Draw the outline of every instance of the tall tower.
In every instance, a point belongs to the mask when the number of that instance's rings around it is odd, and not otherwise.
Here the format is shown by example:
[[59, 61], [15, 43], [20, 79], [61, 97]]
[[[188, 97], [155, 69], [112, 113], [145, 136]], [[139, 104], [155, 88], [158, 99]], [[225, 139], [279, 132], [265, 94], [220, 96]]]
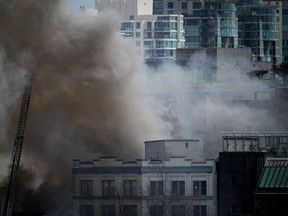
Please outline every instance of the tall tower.
[[122, 19], [125, 20], [133, 20], [135, 16], [140, 15], [152, 15], [152, 12], [153, 0], [96, 0], [96, 8], [99, 12], [111, 9], [119, 13], [120, 14]]

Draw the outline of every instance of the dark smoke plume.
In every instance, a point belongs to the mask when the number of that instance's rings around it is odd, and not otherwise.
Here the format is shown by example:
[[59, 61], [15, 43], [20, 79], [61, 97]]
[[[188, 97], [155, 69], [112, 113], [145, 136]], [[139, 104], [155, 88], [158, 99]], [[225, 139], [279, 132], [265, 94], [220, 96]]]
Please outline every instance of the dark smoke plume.
[[[143, 93], [142, 84], [138, 81], [141, 76], [141, 68], [135, 52], [127, 42], [123, 41], [117, 33], [118, 17], [111, 13], [90, 17], [80, 14], [71, 16], [63, 11], [61, 2], [57, 0], [11, 0], [0, 0], [0, 63], [2, 102], [0, 106], [1, 140], [0, 146], [1, 152], [1, 168], [5, 174], [11, 153], [19, 111], [19, 106], [24, 86], [27, 85], [29, 77], [34, 73], [35, 79], [33, 85], [31, 101], [26, 128], [22, 159], [23, 170], [33, 174], [30, 187], [24, 188], [37, 188], [36, 192], [30, 191], [29, 195], [37, 200], [37, 210], [47, 211], [47, 205], [41, 205], [51, 202], [60, 196], [60, 192], [53, 194], [52, 191], [69, 188], [71, 181], [71, 160], [76, 157], [94, 158], [100, 155], [116, 155], [120, 157], [142, 157], [144, 141], [159, 137], [160, 131], [154, 114], [149, 111], [148, 102], [142, 97]], [[25, 196], [25, 191], [18, 197], [21, 202]], [[19, 175], [19, 183], [23, 182], [21, 178], [26, 175]], [[26, 197], [26, 201], [35, 202]]]

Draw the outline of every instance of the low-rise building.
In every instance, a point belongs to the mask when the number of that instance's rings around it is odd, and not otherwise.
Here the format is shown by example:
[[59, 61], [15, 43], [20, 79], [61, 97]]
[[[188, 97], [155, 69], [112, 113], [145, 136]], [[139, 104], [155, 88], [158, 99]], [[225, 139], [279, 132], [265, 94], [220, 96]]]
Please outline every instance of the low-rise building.
[[88, 161], [76, 160], [73, 161], [73, 181], [74, 185], [73, 192], [73, 211], [75, 216], [93, 216], [100, 215], [104, 216], [121, 215], [130, 216], [141, 215], [142, 193], [141, 160], [124, 160], [113, 157], [101, 157], [98, 159]]
[[[97, 159], [88, 161], [74, 160], [72, 169], [74, 182], [73, 193], [73, 208], [74, 216], [94, 216], [98, 215], [107, 216], [142, 216], [164, 216], [191, 215], [195, 216], [210, 215], [215, 215], [215, 210], [216, 202], [214, 194], [215, 186], [215, 181], [214, 160], [203, 160], [203, 150], [200, 139], [183, 139], [181, 140], [169, 140], [149, 141], [145, 142], [146, 159], [140, 160], [124, 160], [113, 157], [101, 157]], [[156, 156], [161, 154], [161, 158]]]

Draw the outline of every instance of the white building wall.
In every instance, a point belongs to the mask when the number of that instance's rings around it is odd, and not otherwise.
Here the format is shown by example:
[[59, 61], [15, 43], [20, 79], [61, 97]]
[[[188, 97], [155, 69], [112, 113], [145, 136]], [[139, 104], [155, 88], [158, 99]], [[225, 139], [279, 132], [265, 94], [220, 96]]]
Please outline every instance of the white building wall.
[[203, 144], [201, 140], [199, 139], [185, 139], [181, 140], [163, 140], [149, 141], [145, 142], [145, 158], [146, 160], [153, 159], [163, 160], [172, 157], [181, 157], [190, 158], [196, 161], [202, 161], [204, 160], [203, 155]]
[[111, 9], [114, 10], [121, 15], [121, 18], [125, 20], [130, 20], [134, 15], [134, 17], [138, 15], [152, 15], [153, 1], [154, 0], [96, 0], [96, 7], [98, 11], [103, 11]]
[[[168, 205], [179, 205], [184, 204], [186, 209], [191, 209], [193, 214], [193, 206], [198, 205], [205, 205], [207, 210], [207, 215], [215, 215], [216, 205], [216, 193], [214, 197], [214, 180], [215, 182], [214, 173], [214, 161], [208, 161], [200, 163], [195, 163], [189, 160], [182, 158], [169, 158], [171, 159], [160, 162], [154, 161], [142, 161], [142, 179], [143, 195], [149, 198], [150, 181], [163, 181], [164, 189], [164, 194], [167, 196], [171, 196], [172, 186], [172, 181], [185, 181], [185, 195], [181, 197], [181, 196], [175, 198], [176, 202], [169, 201]], [[196, 196], [193, 192], [193, 181], [206, 181], [206, 195], [202, 196]], [[148, 200], [143, 199], [143, 216], [149, 212], [149, 208], [152, 204]], [[181, 169], [186, 169], [195, 168], [195, 170], [191, 169], [190, 171], [181, 171]], [[174, 167], [175, 169], [170, 169]], [[202, 170], [198, 172], [197, 170]], [[206, 168], [210, 167], [210, 169]]]

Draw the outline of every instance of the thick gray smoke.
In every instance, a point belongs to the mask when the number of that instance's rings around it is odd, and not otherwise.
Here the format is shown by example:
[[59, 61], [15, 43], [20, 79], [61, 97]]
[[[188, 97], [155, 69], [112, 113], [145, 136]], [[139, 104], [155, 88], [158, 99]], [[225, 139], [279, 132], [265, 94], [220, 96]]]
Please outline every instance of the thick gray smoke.
[[[117, 34], [118, 18], [115, 14], [101, 14], [96, 17], [90, 17], [80, 14], [71, 16], [63, 11], [59, 0], [14, 0], [10, 1], [0, 0], [0, 69], [1, 81], [0, 130], [1, 170], [4, 176], [7, 172], [7, 167], [11, 153], [19, 113], [22, 91], [32, 73], [35, 75], [30, 106], [26, 128], [22, 159], [23, 170], [29, 172], [35, 178], [30, 178], [31, 184], [41, 190], [43, 201], [49, 205], [45, 196], [44, 188], [58, 187], [62, 185], [70, 186], [71, 178], [71, 164], [73, 158], [94, 158], [100, 155], [116, 155], [120, 157], [142, 157], [144, 140], [162, 138], [158, 120], [151, 111], [148, 103], [143, 96], [143, 77], [140, 62], [133, 48]], [[58, 195], [63, 192], [59, 190]]]
[[224, 131], [257, 132], [272, 132], [287, 131], [288, 127], [287, 122], [282, 120], [287, 118], [287, 102], [282, 99], [277, 97], [275, 90], [262, 80], [258, 79], [250, 79], [245, 73], [250, 68], [236, 67], [227, 61], [228, 69], [217, 74], [219, 80], [211, 82], [204, 78], [214, 70], [207, 70], [207, 63], [212, 59], [201, 52], [199, 55], [194, 55], [187, 67], [181, 67], [175, 64], [163, 64], [155, 70], [150, 72], [150, 85], [151, 95], [155, 95], [156, 100], [162, 109], [161, 115], [166, 122], [166, 127], [174, 138], [185, 138], [198, 137], [203, 139], [204, 147], [204, 155], [208, 158], [216, 158], [221, 148], [221, 137], [219, 132]]

